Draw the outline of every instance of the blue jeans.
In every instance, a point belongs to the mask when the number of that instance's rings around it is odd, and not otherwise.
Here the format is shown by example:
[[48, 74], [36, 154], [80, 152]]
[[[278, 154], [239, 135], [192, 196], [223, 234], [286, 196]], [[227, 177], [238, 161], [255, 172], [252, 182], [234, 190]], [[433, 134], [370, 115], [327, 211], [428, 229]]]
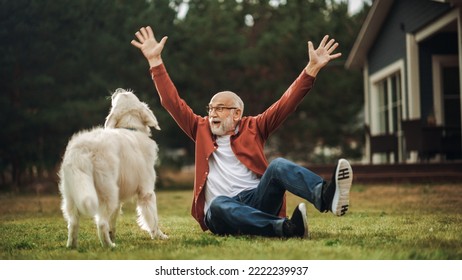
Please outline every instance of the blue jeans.
[[271, 162], [261, 179], [257, 188], [239, 193], [236, 197], [217, 196], [211, 203], [205, 217], [205, 223], [211, 231], [216, 234], [243, 234], [267, 236], [283, 236], [282, 224], [287, 219], [279, 217], [278, 214], [282, 206], [285, 192], [288, 191], [310, 202], [320, 211], [322, 204], [321, 192], [322, 194], [322, 187], [325, 181], [321, 177], [309, 170], [285, 159], [281, 158], [277, 158]]

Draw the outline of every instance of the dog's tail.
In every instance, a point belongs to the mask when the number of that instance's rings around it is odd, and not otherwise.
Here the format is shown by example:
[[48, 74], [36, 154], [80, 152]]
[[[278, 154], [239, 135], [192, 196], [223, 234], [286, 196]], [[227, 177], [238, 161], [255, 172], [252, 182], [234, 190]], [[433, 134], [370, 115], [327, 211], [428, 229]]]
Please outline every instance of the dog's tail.
[[[98, 198], [94, 184], [93, 175], [93, 165], [90, 154], [82, 151], [76, 151], [66, 154], [61, 168], [60, 175], [61, 178], [60, 189], [64, 198], [64, 203], [69, 204], [62, 206], [65, 214], [70, 215], [69, 211], [75, 212], [76, 210], [80, 214], [93, 217], [97, 214], [98, 204]], [[64, 209], [64, 208], [69, 207], [68, 209]]]

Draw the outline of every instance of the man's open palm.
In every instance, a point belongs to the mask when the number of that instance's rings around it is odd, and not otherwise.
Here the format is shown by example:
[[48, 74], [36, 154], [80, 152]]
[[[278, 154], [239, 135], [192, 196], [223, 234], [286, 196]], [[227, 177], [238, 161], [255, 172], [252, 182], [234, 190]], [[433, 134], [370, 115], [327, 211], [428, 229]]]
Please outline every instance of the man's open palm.
[[308, 49], [310, 62], [317, 65], [321, 68], [325, 66], [329, 61], [341, 56], [341, 53], [332, 54], [337, 47], [338, 47], [338, 43], [333, 39], [328, 41], [329, 37], [327, 34], [322, 40], [318, 48], [314, 49], [312, 42], [308, 42]]
[[162, 38], [160, 42], [155, 39], [153, 31], [150, 26], [146, 27], [142, 27], [139, 31], [135, 33], [136, 38], [137, 36], [138, 41], [134, 40], [130, 41], [132, 45], [140, 49], [148, 61], [155, 59], [159, 59], [162, 51], [167, 40], [166, 36]]

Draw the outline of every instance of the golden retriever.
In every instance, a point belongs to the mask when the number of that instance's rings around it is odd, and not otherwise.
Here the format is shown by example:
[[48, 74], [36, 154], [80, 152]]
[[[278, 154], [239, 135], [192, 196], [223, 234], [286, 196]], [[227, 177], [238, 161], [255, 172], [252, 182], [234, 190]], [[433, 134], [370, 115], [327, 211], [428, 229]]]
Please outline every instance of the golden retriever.
[[122, 202], [136, 196], [137, 202], [138, 223], [141, 228], [148, 231], [152, 239], [157, 237], [164, 239], [168, 238], [159, 228], [156, 200], [154, 189], [156, 177], [154, 166], [157, 159], [158, 147], [155, 141], [150, 138], [151, 134], [150, 126], [160, 130], [156, 117], [146, 104], [140, 101], [133, 92], [121, 89], [117, 89], [112, 95], [112, 107], [106, 119], [104, 128], [97, 128], [77, 133], [72, 137], [67, 146], [59, 173], [60, 180], [59, 187], [62, 198], [62, 208], [63, 214], [68, 224], [68, 236], [67, 247], [76, 248], [78, 239], [79, 219], [81, 215], [94, 217], [100, 242], [104, 246], [115, 247], [116, 222]]

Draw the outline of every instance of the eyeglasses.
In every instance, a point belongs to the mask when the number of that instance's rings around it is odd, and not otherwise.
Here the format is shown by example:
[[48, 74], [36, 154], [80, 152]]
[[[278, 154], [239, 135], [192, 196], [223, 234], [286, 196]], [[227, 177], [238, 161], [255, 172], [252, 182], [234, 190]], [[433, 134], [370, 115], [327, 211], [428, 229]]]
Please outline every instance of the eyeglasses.
[[206, 106], [206, 110], [208, 114], [211, 114], [215, 109], [215, 112], [221, 113], [225, 109], [229, 110], [234, 109], [238, 109], [237, 107], [233, 107], [219, 106], [214, 107], [212, 106]]

